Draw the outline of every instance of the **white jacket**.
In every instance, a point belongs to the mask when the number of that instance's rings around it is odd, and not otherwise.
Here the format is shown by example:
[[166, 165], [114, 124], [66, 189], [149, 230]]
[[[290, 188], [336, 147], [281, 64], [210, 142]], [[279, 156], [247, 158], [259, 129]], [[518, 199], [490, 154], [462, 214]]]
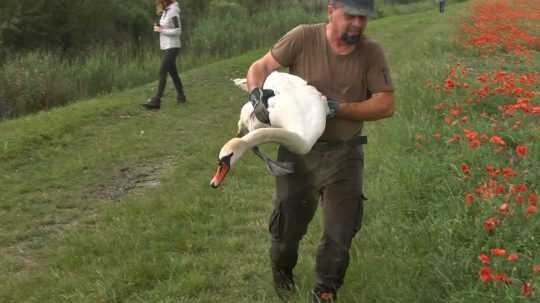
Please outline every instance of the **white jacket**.
[[178, 3], [174, 2], [167, 7], [163, 12], [160, 19], [159, 23], [160, 27], [160, 49], [165, 50], [171, 48], [181, 48], [181, 42], [180, 38], [182, 30], [181, 27], [180, 13], [180, 9]]

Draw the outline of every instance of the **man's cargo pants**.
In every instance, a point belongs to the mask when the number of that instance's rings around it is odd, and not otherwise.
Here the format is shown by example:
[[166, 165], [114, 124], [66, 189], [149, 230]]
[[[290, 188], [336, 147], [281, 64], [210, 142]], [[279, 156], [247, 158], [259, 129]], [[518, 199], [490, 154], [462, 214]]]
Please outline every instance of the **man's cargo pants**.
[[270, 218], [269, 229], [272, 236], [271, 253], [272, 268], [274, 273], [274, 278], [281, 276], [275, 273], [283, 273], [292, 280], [292, 270], [297, 263], [299, 243], [307, 231], [308, 225], [312, 219], [319, 203], [322, 207], [323, 231], [316, 257], [315, 280], [314, 292], [336, 292], [342, 284], [349, 261], [349, 251], [352, 240], [361, 227], [364, 200], [362, 176], [363, 166], [363, 150], [361, 145], [355, 146], [344, 144], [336, 148], [325, 149], [316, 144], [308, 154], [302, 156], [293, 154], [283, 147], [279, 149], [278, 160], [291, 162], [295, 163], [295, 173], [283, 176], [276, 177], [276, 190], [274, 194], [274, 209]]

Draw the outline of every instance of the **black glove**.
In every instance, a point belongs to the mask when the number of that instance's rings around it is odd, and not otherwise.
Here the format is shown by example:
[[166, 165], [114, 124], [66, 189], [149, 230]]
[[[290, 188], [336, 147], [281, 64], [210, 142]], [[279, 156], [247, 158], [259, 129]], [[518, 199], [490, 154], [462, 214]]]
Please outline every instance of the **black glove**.
[[339, 102], [336, 101], [331, 99], [327, 99], [327, 104], [328, 108], [327, 113], [327, 119], [334, 118], [336, 115], [340, 107]]
[[259, 88], [257, 87], [250, 92], [248, 98], [252, 105], [254, 109], [254, 113], [257, 119], [263, 123], [270, 124], [269, 114], [268, 109], [268, 99], [276, 95], [273, 90]]

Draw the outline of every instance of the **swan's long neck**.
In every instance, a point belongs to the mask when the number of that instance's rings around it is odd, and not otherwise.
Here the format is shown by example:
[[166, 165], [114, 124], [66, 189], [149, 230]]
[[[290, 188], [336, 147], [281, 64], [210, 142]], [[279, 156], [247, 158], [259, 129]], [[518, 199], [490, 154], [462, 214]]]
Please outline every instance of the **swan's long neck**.
[[261, 128], [253, 131], [247, 134], [240, 139], [247, 143], [249, 149], [257, 145], [265, 143], [277, 143], [283, 145], [290, 151], [294, 153], [301, 154], [306, 154], [311, 148], [305, 141], [302, 137], [295, 133], [281, 128]]

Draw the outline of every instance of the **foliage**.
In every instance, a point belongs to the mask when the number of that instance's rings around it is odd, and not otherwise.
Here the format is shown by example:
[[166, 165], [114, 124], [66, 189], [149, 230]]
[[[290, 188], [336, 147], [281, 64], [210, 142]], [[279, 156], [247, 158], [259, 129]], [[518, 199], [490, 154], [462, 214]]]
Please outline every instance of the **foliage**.
[[[230, 79], [244, 76], [247, 66], [266, 52], [267, 48], [186, 71], [183, 78], [191, 102], [178, 107], [173, 104], [173, 88], [169, 85], [161, 112], [145, 112], [138, 107], [140, 98], [153, 92], [154, 84], [108, 94], [60, 108], [0, 123], [0, 276], [0, 302], [185, 302], [198, 303], [217, 302], [270, 303], [279, 302], [273, 291], [268, 252], [267, 218], [271, 210], [272, 178], [265, 173], [264, 164], [252, 155], [242, 159], [219, 190], [210, 189], [207, 182], [214, 171], [218, 150], [235, 132], [238, 113], [246, 94], [234, 87]], [[364, 124], [370, 142], [365, 147], [365, 214], [361, 232], [353, 241], [345, 284], [339, 294], [341, 302], [389, 302], [450, 303], [537, 302], [540, 279], [538, 251], [538, 211], [525, 218], [531, 192], [538, 193], [539, 144], [528, 138], [539, 131], [528, 123], [538, 121], [532, 110], [538, 99], [518, 102], [516, 95], [507, 95], [510, 83], [530, 93], [528, 83], [518, 82], [522, 75], [538, 72], [539, 54], [532, 52], [527, 64], [503, 65], [504, 77], [492, 68], [508, 53], [482, 57], [448, 39], [460, 28], [453, 21], [458, 11], [472, 11], [468, 5], [451, 5], [444, 18], [435, 9], [406, 16], [392, 16], [370, 22], [367, 33], [384, 45], [396, 88], [396, 114], [390, 119]], [[323, 222], [319, 210], [302, 242], [299, 261], [295, 271], [298, 294], [290, 302], [305, 302], [312, 285], [316, 252]], [[476, 97], [486, 83], [492, 93], [502, 86], [504, 94], [489, 95], [480, 102], [467, 104], [467, 95]], [[493, 177], [507, 191], [486, 199], [475, 190], [478, 186], [489, 197]], [[477, 132], [481, 145], [471, 150], [464, 128]], [[495, 229], [487, 233], [483, 224], [488, 217], [496, 217]], [[508, 216], [500, 212], [506, 196], [514, 198], [508, 209]], [[513, 185], [527, 183], [527, 191], [512, 192]], [[467, 208], [465, 191], [474, 195], [473, 205]], [[527, 297], [520, 280], [530, 280]], [[508, 144], [497, 154], [501, 141], [493, 136], [499, 136]], [[501, 272], [512, 278], [513, 284], [507, 285]], [[524, 118], [520, 128], [512, 129], [515, 121]], [[491, 272], [482, 269], [486, 260], [488, 256]], [[456, 134], [461, 136], [460, 142], [447, 142]], [[524, 195], [523, 205], [517, 204], [516, 195]], [[493, 277], [485, 284], [480, 277]], [[271, 154], [275, 146], [264, 146]], [[505, 166], [519, 173], [514, 176]]]

